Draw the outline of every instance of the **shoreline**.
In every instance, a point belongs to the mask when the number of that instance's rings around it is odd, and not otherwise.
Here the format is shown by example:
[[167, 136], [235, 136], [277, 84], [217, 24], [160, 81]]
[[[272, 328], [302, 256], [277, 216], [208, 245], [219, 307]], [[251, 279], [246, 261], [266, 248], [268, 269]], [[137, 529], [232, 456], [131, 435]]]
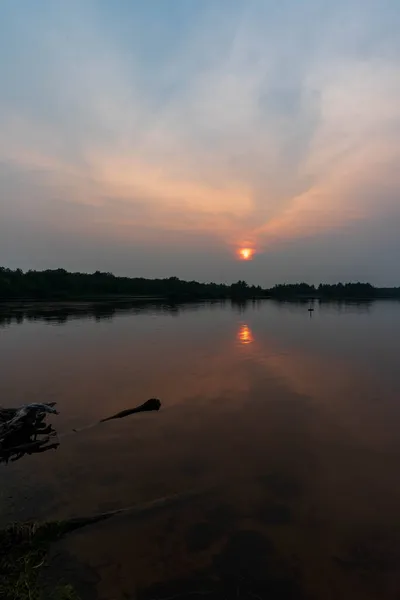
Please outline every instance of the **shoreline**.
[[4, 309], [9, 310], [22, 309], [24, 310], [33, 308], [44, 309], [86, 309], [93, 306], [104, 305], [108, 305], [127, 304], [141, 302], [166, 301], [166, 298], [159, 296], [99, 296], [97, 297], [92, 296], [81, 298], [50, 298], [46, 299], [40, 298], [26, 298], [0, 299], [0, 312]]
[[54, 298], [44, 299], [27, 298], [11, 299], [0, 299], [0, 313], [5, 313], [25, 311], [38, 311], [43, 312], [60, 311], [84, 311], [104, 307], [114, 307], [139, 304], [163, 303], [172, 304], [189, 304], [195, 302], [221, 302], [226, 301], [243, 302], [271, 300], [275, 302], [290, 303], [338, 303], [342, 302], [355, 303], [372, 302], [382, 300], [400, 301], [399, 296], [386, 296], [356, 297], [332, 297], [316, 296], [310, 297], [302, 296], [292, 297], [262, 296], [251, 296], [247, 297], [233, 296], [210, 297], [160, 296], [107, 296], [80, 298], [58, 299]]
[[175, 302], [210, 301], [239, 300], [237, 301], [270, 300], [288, 302], [294, 301], [299, 302], [354, 301], [395, 300], [400, 300], [400, 296], [387, 294], [387, 295], [356, 296], [300, 295], [272, 295], [267, 294], [258, 296], [250, 295], [224, 295], [212, 297], [191, 295], [168, 294], [166, 295], [146, 295], [142, 296], [134, 295], [133, 296], [107, 295], [80, 297], [59, 298], [55, 297], [41, 298], [29, 298], [25, 297], [15, 298], [0, 298], [0, 308], [33, 307], [53, 306], [58, 308], [81, 307], [86, 307], [101, 304], [115, 304], [145, 302]]

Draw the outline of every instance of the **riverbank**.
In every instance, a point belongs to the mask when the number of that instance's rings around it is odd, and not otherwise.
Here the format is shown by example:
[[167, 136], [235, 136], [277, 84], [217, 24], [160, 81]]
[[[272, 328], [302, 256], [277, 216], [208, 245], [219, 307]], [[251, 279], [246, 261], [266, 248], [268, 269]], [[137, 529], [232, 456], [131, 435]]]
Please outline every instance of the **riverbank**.
[[223, 301], [227, 300], [236, 301], [271, 300], [282, 302], [295, 302], [299, 303], [316, 302], [370, 302], [376, 300], [400, 300], [400, 296], [388, 293], [384, 294], [353, 296], [349, 295], [339, 296], [321, 295], [323, 294], [298, 295], [266, 293], [261, 295], [247, 295], [227, 294], [216, 296], [181, 294], [151, 295], [136, 295], [128, 296], [112, 295], [60, 298], [56, 297], [42, 298], [28, 298], [24, 297], [8, 299], [0, 299], [0, 312], [36, 310], [40, 311], [77, 310], [85, 310], [96, 307], [107, 306], [118, 306], [148, 303], [177, 303], [211, 301]]
[[67, 531], [66, 522], [59, 522], [39, 524], [34, 522], [14, 524], [5, 529], [0, 531], [0, 597], [6, 600], [27, 600], [48, 598], [52, 600], [80, 600], [74, 589], [69, 583], [59, 582], [49, 590], [43, 578], [43, 570], [51, 544], [60, 539]]
[[259, 285], [250, 284], [243, 280], [230, 284], [224, 283], [189, 281], [182, 280], [175, 276], [161, 279], [151, 279], [140, 277], [122, 277], [98, 271], [94, 273], [74, 273], [61, 269], [24, 272], [20, 269], [12, 270], [0, 266], [0, 302], [25, 302], [57, 303], [57, 308], [73, 303], [74, 307], [87, 303], [121, 303], [151, 300], [166, 300], [171, 303], [229, 299], [237, 301], [268, 298], [285, 301], [342, 300], [366, 300], [400, 298], [400, 287], [376, 287], [372, 284], [363, 282], [327, 283], [314, 284], [304, 283], [289, 283], [277, 284], [270, 288]]
[[56, 297], [41, 298], [27, 297], [20, 297], [0, 299], [0, 310], [5, 309], [13, 309], [22, 308], [26, 309], [31, 307], [43, 308], [47, 307], [52, 308], [78, 308], [82, 307], [86, 308], [96, 304], [118, 304], [139, 302], [146, 301], [160, 301], [166, 299], [161, 296], [151, 295], [109, 295], [94, 295], [84, 296]]

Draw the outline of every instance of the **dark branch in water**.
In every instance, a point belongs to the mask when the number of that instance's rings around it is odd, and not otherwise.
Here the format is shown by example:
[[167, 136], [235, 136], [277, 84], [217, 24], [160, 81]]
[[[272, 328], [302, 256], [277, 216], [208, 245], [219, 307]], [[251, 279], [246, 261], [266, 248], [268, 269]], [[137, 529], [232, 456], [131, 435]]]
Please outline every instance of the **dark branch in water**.
[[111, 416], [103, 419], [99, 422], [105, 422], [114, 419], [123, 418], [132, 414], [142, 412], [157, 411], [161, 408], [161, 403], [159, 399], [151, 398], [141, 405], [135, 408], [131, 409], [127, 409]]
[[[56, 439], [57, 433], [50, 424], [46, 424], [45, 420], [48, 414], [58, 414], [54, 402], [46, 404], [31, 404], [16, 408], [0, 408], [0, 463], [19, 460], [24, 456], [39, 453], [58, 448], [60, 442]], [[135, 413], [153, 411], [158, 411], [161, 406], [160, 400], [152, 398], [136, 408], [128, 409], [103, 419], [96, 424], [114, 419], [123, 418]]]

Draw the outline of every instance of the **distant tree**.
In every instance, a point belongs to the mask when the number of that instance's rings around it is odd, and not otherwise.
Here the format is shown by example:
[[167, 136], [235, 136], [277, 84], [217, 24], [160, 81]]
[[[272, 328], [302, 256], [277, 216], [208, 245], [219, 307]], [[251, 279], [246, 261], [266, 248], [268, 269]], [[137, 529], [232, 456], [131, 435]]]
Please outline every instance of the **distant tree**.
[[21, 269], [12, 270], [5, 267], [0, 267], [0, 300], [16, 298], [50, 298], [55, 299], [89, 297], [95, 298], [103, 295], [136, 296], [151, 296], [168, 298], [172, 301], [198, 299], [213, 299], [230, 297], [240, 299], [268, 296], [279, 299], [305, 299], [314, 297], [329, 298], [359, 298], [392, 297], [400, 298], [400, 288], [375, 288], [371, 284], [358, 282], [353, 283], [321, 284], [317, 287], [304, 282], [293, 284], [286, 284], [275, 285], [271, 290], [264, 290], [259, 286], [249, 285], [244, 279], [230, 285], [192, 281], [184, 281], [175, 276], [163, 279], [154, 279], [117, 277], [111, 273], [98, 271], [91, 274], [77, 272], [71, 273], [62, 268], [40, 271], [30, 270], [24, 273]]

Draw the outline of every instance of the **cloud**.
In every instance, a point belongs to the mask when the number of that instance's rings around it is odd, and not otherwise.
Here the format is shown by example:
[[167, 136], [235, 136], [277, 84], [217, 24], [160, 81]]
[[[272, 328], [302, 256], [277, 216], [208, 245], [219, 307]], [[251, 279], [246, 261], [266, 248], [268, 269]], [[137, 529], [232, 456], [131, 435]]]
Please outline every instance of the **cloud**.
[[[141, 4], [123, 7], [118, 17], [109, 3], [39, 3], [34, 15], [7, 2], [2, 27], [4, 52], [0, 68], [4, 84], [0, 97], [0, 180], [3, 229], [41, 221], [41, 236], [51, 229], [78, 232], [83, 221], [97, 243], [105, 237], [124, 247], [129, 238], [142, 241], [158, 239], [161, 245], [174, 235], [184, 241], [188, 234], [221, 249], [249, 240], [265, 251], [306, 240], [319, 240], [323, 254], [322, 236], [330, 234], [357, 235], [388, 211], [399, 222], [397, 163], [399, 159], [400, 111], [399, 43], [396, 34], [400, 19], [393, 3], [342, 1], [329, 6], [313, 0], [299, 4], [288, 0], [278, 6], [272, 2], [206, 2], [190, 10], [178, 1], [174, 18]], [[173, 22], [180, 17], [179, 32]]]

